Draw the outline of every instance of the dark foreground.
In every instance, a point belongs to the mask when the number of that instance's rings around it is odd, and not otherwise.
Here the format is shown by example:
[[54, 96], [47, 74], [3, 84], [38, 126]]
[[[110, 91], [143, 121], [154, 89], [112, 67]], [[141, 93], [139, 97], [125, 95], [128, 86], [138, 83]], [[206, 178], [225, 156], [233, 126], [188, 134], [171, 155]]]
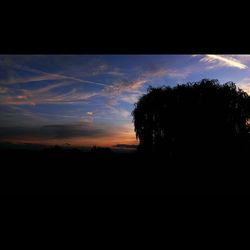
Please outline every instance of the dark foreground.
[[6, 150], [2, 149], [0, 152], [1, 156], [1, 165], [0, 170], [1, 182], [1, 195], [250, 195], [250, 173], [247, 159], [239, 156], [228, 155], [224, 157], [207, 157], [197, 156], [195, 157], [185, 156], [168, 159], [163, 156], [151, 156], [132, 153], [94, 152], [85, 153], [77, 150], [54, 149], [37, 151], [27, 150]]

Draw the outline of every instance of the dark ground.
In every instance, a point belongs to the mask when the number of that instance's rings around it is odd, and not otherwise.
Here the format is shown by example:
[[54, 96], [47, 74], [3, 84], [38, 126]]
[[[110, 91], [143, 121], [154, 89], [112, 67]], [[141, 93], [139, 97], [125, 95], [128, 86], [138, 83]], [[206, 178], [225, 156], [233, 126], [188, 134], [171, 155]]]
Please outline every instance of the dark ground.
[[72, 149], [53, 148], [43, 150], [1, 149], [0, 153], [1, 159], [0, 175], [1, 177], [1, 195], [250, 195], [249, 166], [246, 158], [242, 158], [231, 155], [224, 157], [207, 157], [197, 156], [195, 157], [185, 156], [168, 159], [164, 156], [150, 156], [137, 153], [116, 153], [105, 150], [90, 152], [83, 152]]

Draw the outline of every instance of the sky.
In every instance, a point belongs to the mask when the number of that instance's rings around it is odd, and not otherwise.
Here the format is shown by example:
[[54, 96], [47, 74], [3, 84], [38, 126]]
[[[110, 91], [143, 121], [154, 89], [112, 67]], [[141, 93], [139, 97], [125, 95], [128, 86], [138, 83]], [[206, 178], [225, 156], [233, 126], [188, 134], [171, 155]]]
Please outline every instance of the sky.
[[95, 146], [115, 147], [138, 144], [135, 135], [131, 113], [135, 104], [142, 95], [146, 93], [148, 87], [172, 86], [189, 82], [198, 81], [205, 78], [210, 79], [218, 79], [221, 84], [231, 81], [250, 94], [250, 55], [206, 55], [201, 55], [0, 55], [0, 142], [27, 143], [48, 145]]

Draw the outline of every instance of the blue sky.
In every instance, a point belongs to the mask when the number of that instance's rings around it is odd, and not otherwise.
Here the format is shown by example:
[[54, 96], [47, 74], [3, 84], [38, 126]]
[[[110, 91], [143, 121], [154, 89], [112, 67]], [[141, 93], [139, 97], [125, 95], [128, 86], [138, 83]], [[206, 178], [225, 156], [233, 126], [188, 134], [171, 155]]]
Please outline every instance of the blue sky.
[[131, 112], [137, 99], [145, 93], [149, 85], [156, 87], [164, 85], [173, 86], [179, 83], [185, 83], [189, 81], [198, 81], [204, 78], [217, 79], [222, 83], [232, 81], [250, 94], [250, 55], [0, 55], [0, 142], [6, 141], [20, 143], [63, 144], [67, 143], [76, 146], [90, 146], [94, 145], [105, 146], [110, 146], [118, 144], [137, 144], [134, 133]]

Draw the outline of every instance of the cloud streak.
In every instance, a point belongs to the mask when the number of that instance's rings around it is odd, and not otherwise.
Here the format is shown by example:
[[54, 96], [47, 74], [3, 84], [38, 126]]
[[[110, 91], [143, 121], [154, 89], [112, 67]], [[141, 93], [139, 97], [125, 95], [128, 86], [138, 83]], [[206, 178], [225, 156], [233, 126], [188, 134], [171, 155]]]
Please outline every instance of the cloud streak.
[[136, 103], [138, 100], [141, 94], [139, 93], [137, 94], [128, 94], [121, 97], [120, 100], [127, 103], [132, 104]]
[[[8, 93], [7, 88], [1, 87], [0, 92], [1, 94], [8, 94], [0, 99], [0, 104], [15, 105], [32, 105], [48, 103], [48, 104], [71, 103], [83, 102], [95, 96], [104, 97], [110, 99], [118, 98], [121, 94], [126, 94], [128, 97], [123, 96], [123, 101], [130, 103], [137, 101], [135, 95], [140, 93], [140, 88], [153, 79], [167, 76], [175, 78], [183, 78], [189, 73], [182, 70], [170, 69], [161, 65], [160, 66], [150, 65], [147, 69], [139, 70], [131, 79], [126, 79], [125, 73], [120, 70], [122, 69], [103, 63], [98, 63], [94, 69], [90, 69], [89, 75], [111, 75], [116, 77], [116, 79], [109, 82], [109, 84], [105, 84], [98, 81], [93, 81], [82, 79], [78, 77], [68, 75], [64, 73], [52, 73], [22, 65], [12, 63], [11, 66], [19, 70], [26, 71], [36, 75], [37, 76], [22, 77], [18, 76], [0, 80], [0, 84], [5, 85], [10, 85], [20, 83], [29, 83], [45, 81], [61, 81], [63, 82], [51, 83], [50, 85], [36, 89], [19, 89], [17, 94], [15, 93]], [[79, 86], [75, 86], [76, 83], [84, 83], [98, 85], [101, 89], [89, 92], [79, 90]], [[72, 87], [74, 83], [75, 88], [64, 90], [64, 94], [59, 91], [54, 91], [68, 85]], [[121, 76], [126, 80], [120, 80]]]
[[12, 64], [12, 67], [19, 70], [28, 72], [38, 74], [37, 76], [23, 77], [15, 77], [7, 79], [2, 80], [1, 79], [0, 84], [7, 84], [26, 83], [42, 81], [55, 80], [72, 80], [78, 82], [84, 83], [97, 85], [100, 86], [105, 86], [107, 85], [99, 82], [82, 79], [77, 77], [69, 76], [64, 74], [58, 73], [51, 73], [40, 70], [26, 66]]
[[62, 94], [61, 88], [65, 86], [70, 86], [70, 83], [66, 81], [54, 84], [51, 84], [47, 86], [35, 89], [29, 90], [31, 89], [19, 89], [15, 91], [15, 93], [8, 91], [4, 91], [4, 95], [0, 96], [0, 105], [26, 105], [49, 104], [72, 103], [87, 101], [90, 98], [97, 95], [98, 92], [86, 92], [82, 91], [77, 88], [71, 88], [63, 93]]
[[210, 64], [211, 64], [210, 68], [223, 67], [231, 67], [241, 69], [245, 69], [249, 67], [247, 65], [242, 63], [239, 59], [234, 58], [233, 56], [225, 55], [205, 55], [204, 57], [200, 59], [200, 62], [204, 62]]
[[139, 80], [134, 80], [127, 82], [121, 82], [115, 83], [111, 85], [110, 85], [103, 89], [102, 95], [107, 95], [105, 96], [112, 95], [118, 95], [123, 93], [124, 92], [135, 92], [147, 82], [147, 80], [145, 79], [137, 79]]
[[186, 78], [189, 73], [187, 70], [183, 69], [184, 70], [171, 69], [166, 66], [164, 67], [160, 66], [162, 67], [153, 67], [153, 68], [142, 73], [141, 77], [147, 79], [158, 78], [167, 76], [168, 77], [180, 79]]

